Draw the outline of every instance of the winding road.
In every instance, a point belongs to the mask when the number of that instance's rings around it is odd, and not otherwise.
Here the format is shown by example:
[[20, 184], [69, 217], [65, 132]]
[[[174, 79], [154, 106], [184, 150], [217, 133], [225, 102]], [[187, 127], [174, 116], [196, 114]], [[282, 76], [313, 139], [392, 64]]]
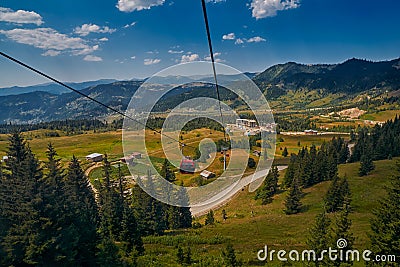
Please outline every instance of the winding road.
[[[191, 212], [193, 216], [200, 216], [206, 214], [210, 210], [214, 210], [219, 208], [223, 206], [228, 203], [231, 199], [235, 197], [237, 193], [244, 189], [248, 185], [250, 184], [252, 180], [256, 180], [267, 175], [269, 171], [267, 170], [263, 170], [247, 176], [242, 178], [235, 184], [211, 198], [207, 204], [200, 206], [195, 206], [191, 207]], [[279, 171], [281, 171], [287, 168], [287, 166], [277, 166]]]

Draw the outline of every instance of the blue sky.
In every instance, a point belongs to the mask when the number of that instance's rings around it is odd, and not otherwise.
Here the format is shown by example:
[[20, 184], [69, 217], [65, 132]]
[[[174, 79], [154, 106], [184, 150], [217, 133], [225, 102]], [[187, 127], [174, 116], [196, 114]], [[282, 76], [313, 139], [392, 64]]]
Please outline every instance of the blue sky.
[[[35, 0], [3, 0], [0, 4], [0, 50], [13, 56], [63, 81], [80, 81], [104, 78], [126, 79], [147, 77], [165, 68], [181, 62], [207, 60], [208, 50], [200, 0], [118, 0], [96, 1], [79, 0], [61, 1]], [[244, 71], [261, 71], [274, 64], [292, 61], [303, 63], [336, 63], [354, 57], [379, 61], [400, 57], [400, 22], [399, 18], [400, 1], [396, 0], [248, 0], [209, 0], [207, 5], [214, 48], [218, 61]], [[35, 84], [47, 81], [0, 57], [0, 87]]]

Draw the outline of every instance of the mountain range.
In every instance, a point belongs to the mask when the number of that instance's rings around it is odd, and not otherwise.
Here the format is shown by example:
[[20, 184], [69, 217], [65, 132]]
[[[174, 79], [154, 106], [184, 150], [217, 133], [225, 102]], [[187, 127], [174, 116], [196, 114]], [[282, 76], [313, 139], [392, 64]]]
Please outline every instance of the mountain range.
[[[5, 88], [0, 88], [0, 96], [15, 95], [23, 94], [33, 92], [46, 92], [57, 95], [70, 92], [71, 91], [62, 86], [58, 84], [52, 83], [41, 84], [37, 85], [22, 87], [17, 86]], [[100, 79], [102, 80], [90, 81], [78, 83], [71, 82], [66, 84], [78, 90], [82, 90], [82, 89], [101, 84], [105, 84], [115, 82], [117, 81], [113, 79]]]
[[[330, 94], [339, 94], [351, 97], [373, 90], [393, 91], [400, 89], [400, 59], [387, 61], [375, 62], [353, 58], [339, 64], [326, 64], [308, 65], [291, 62], [273, 66], [258, 74], [252, 73], [245, 73], [257, 84], [267, 97], [268, 100], [279, 100], [290, 92], [295, 92], [301, 90], [310, 91], [317, 90], [320, 98]], [[0, 123], [32, 123], [44, 121], [59, 120], [70, 118], [102, 118], [111, 114], [108, 110], [74, 92], [70, 92], [53, 84], [47, 84], [22, 88], [16, 88], [0, 89], [0, 104], [1, 108]], [[126, 81], [100, 80], [84, 83], [70, 85], [82, 92], [114, 108], [124, 111], [133, 95], [143, 82], [136, 80]], [[170, 76], [161, 78], [159, 82], [175, 84], [188, 83], [183, 86], [178, 86], [162, 98], [155, 107], [155, 111], [165, 111], [188, 99], [201, 96], [209, 96], [216, 95], [214, 91], [210, 95], [210, 90], [215, 90], [210, 84], [198, 83], [200, 79], [208, 83], [213, 83], [213, 77], [184, 77]], [[234, 100], [235, 96], [226, 92], [222, 89], [222, 96], [224, 100]], [[21, 94], [5, 95], [7, 91], [25, 92]], [[157, 82], [157, 77], [151, 79]], [[223, 79], [224, 75], [219, 75]]]

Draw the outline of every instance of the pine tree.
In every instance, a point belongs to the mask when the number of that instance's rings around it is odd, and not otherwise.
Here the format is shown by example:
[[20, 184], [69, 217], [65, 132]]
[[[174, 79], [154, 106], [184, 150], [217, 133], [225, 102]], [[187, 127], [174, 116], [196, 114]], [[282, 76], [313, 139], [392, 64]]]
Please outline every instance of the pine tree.
[[369, 152], [367, 152], [361, 156], [359, 172], [359, 176], [364, 176], [368, 175], [371, 171], [375, 169], [374, 162], [373, 164], [372, 158]]
[[36, 264], [39, 260], [32, 251], [38, 249], [36, 240], [42, 240], [40, 228], [41, 222], [42, 197], [40, 193], [40, 182], [43, 175], [37, 159], [19, 132], [15, 132], [9, 138], [9, 145], [7, 154], [9, 158], [6, 164], [6, 168], [8, 172], [2, 180], [2, 186], [0, 189], [0, 219], [1, 223], [0, 230], [0, 239], [2, 250], [8, 252], [1, 261], [4, 265], [13, 265]]
[[222, 255], [226, 266], [235, 267], [243, 265], [241, 263], [236, 257], [235, 251], [232, 245], [233, 244], [228, 244], [225, 249], [225, 250], [222, 251]]
[[345, 200], [350, 201], [351, 201], [351, 195], [346, 175], [345, 177], [341, 179], [337, 176], [332, 180], [332, 181], [330, 186], [324, 198], [325, 202], [325, 208], [326, 212], [330, 213], [339, 211], [343, 206], [345, 204]]
[[188, 248], [187, 246], [186, 252], [184, 256], [184, 263], [187, 265], [191, 265], [192, 263], [192, 257], [190, 245]]
[[328, 212], [335, 212], [341, 206], [340, 199], [340, 180], [338, 176], [335, 176], [331, 183], [331, 184], [324, 198], [325, 202], [325, 210]]
[[273, 166], [267, 176], [260, 188], [256, 191], [255, 199], [261, 199], [262, 201], [262, 205], [264, 205], [272, 202], [272, 198], [274, 194], [276, 194], [278, 187], [279, 172], [277, 167]]
[[285, 147], [282, 153], [283, 158], [284, 157], [287, 157], [289, 154], [287, 148], [288, 147]]
[[[41, 265], [45, 265], [49, 266], [56, 265], [61, 265], [68, 266], [72, 265], [76, 254], [76, 248], [77, 244], [70, 238], [73, 231], [69, 231], [71, 226], [69, 223], [75, 214], [69, 214], [67, 207], [71, 204], [66, 202], [67, 196], [65, 192], [64, 177], [64, 171], [61, 166], [60, 161], [57, 157], [57, 152], [50, 142], [46, 151], [47, 159], [45, 165], [47, 172], [42, 181], [40, 190], [42, 197], [40, 219], [42, 226], [40, 230], [40, 235], [34, 240], [35, 244], [30, 251], [29, 258], [37, 258], [41, 260]], [[37, 250], [38, 246], [42, 250]]]
[[[98, 248], [97, 257], [97, 265], [103, 267], [109, 267], [113, 266], [120, 267], [124, 266], [122, 261], [121, 256], [119, 253], [119, 249], [116, 245], [113, 239], [107, 234], [101, 236], [100, 242], [97, 247]], [[103, 229], [102, 233], [107, 233], [107, 231]]]
[[283, 180], [283, 187], [285, 188], [289, 188], [291, 185], [294, 179], [296, 171], [299, 168], [298, 163], [298, 156], [297, 156], [293, 154], [292, 155], [290, 158], [290, 162], [286, 171], [285, 176]]
[[285, 204], [285, 211], [284, 209], [285, 214], [289, 215], [298, 213], [301, 211], [302, 205], [300, 200], [302, 196], [302, 191], [299, 184], [297, 179], [295, 178], [289, 191], [289, 193], [286, 199]]
[[175, 181], [176, 177], [175, 178], [175, 174], [171, 169], [170, 163], [166, 158], [163, 163], [162, 168], [160, 174], [163, 178], [170, 182], [171, 182]]
[[126, 203], [124, 203], [124, 210], [121, 225], [122, 230], [120, 234], [119, 240], [120, 240], [126, 243], [125, 251], [128, 253], [136, 252], [138, 255], [142, 255], [144, 252], [144, 248], [143, 243], [140, 232], [139, 232], [135, 216], [133, 211], [131, 207]]
[[94, 193], [86, 176], [83, 171], [77, 158], [73, 156], [68, 168], [66, 177], [64, 178], [66, 201], [68, 204], [67, 211], [70, 215], [68, 224], [69, 226], [65, 231], [66, 242], [75, 242], [75, 255], [74, 262], [79, 265], [94, 266], [95, 262], [96, 245], [98, 240], [97, 231], [98, 221], [99, 223], [98, 208], [95, 199]]
[[[336, 219], [335, 224], [333, 230], [331, 247], [337, 247], [337, 240], [343, 239], [347, 241], [346, 247], [339, 248], [343, 250], [344, 255], [346, 255], [346, 251], [353, 249], [355, 238], [350, 230], [352, 223], [351, 219], [349, 219], [349, 215], [351, 211], [350, 199], [346, 197], [343, 205], [341, 209], [339, 217]], [[352, 265], [352, 261], [347, 261], [345, 256], [342, 261], [339, 259], [333, 262], [333, 266], [340, 266], [344, 264], [348, 265]]]
[[[330, 220], [327, 216], [325, 212], [316, 216], [315, 223], [309, 230], [309, 236], [306, 243], [307, 243], [309, 249], [315, 251], [316, 255], [314, 256], [317, 258], [320, 256], [322, 251], [327, 249], [329, 245], [330, 236], [329, 235]], [[311, 263], [312, 263], [316, 266], [327, 266], [327, 261], [318, 261], [311, 259]]]
[[143, 186], [150, 192], [157, 192], [153, 183], [151, 173], [148, 173], [145, 181], [139, 180], [138, 179], [138, 183], [144, 183], [140, 185], [142, 186], [137, 185], [133, 187], [132, 192], [132, 207], [134, 211], [135, 218], [137, 219], [138, 227], [139, 231], [143, 236], [152, 235], [162, 235], [167, 228], [167, 225], [165, 212], [166, 212], [164, 204], [147, 194], [142, 188]]
[[[386, 188], [387, 193], [387, 197], [382, 200], [378, 208], [373, 212], [374, 216], [371, 222], [372, 233], [370, 237], [372, 245], [372, 251], [377, 254], [384, 255], [393, 255], [400, 256], [400, 208], [399, 210], [400, 202], [400, 175], [398, 174], [392, 178], [391, 184], [392, 185]], [[400, 172], [400, 163], [397, 163], [397, 168]]]
[[102, 229], [108, 231], [110, 236], [114, 240], [119, 240], [122, 225], [121, 224], [123, 217], [123, 212], [124, 208], [123, 199], [120, 192], [117, 191], [111, 182], [111, 166], [109, 161], [107, 155], [104, 156], [103, 163], [104, 183], [100, 191], [100, 203], [101, 205], [100, 210], [102, 225], [103, 225]]
[[248, 165], [247, 163], [248, 168], [255, 168], [256, 167], [256, 163], [254, 159], [252, 158], [248, 158]]
[[205, 225], [214, 225], [215, 221], [214, 217], [214, 213], [213, 210], [211, 210], [207, 213], [205, 221]]
[[183, 249], [179, 246], [178, 247], [177, 252], [176, 257], [177, 255], [177, 261], [179, 264], [183, 264], [184, 262], [185, 257]]

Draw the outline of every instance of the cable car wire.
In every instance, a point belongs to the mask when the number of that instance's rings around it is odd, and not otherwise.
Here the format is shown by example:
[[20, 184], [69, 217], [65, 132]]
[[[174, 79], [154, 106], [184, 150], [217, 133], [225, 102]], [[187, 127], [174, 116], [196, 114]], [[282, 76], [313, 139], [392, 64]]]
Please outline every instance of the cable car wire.
[[21, 66], [34, 72], [72, 91], [98, 104], [116, 113], [137, 123], [147, 128], [176, 142], [182, 147], [186, 147], [197, 148], [184, 143], [179, 140], [178, 140], [163, 133], [159, 130], [156, 129], [133, 118], [125, 113], [118, 110], [101, 102], [66, 84], [60, 81], [29, 65], [5, 53], [0, 51], [0, 55], [16, 63]]
[[215, 61], [212, 44], [211, 35], [210, 31], [208, 18], [206, 4], [205, 0], [201, 0], [202, 2], [202, 7], [204, 19], [207, 35], [208, 43], [212, 65], [213, 73], [217, 95], [217, 96], [219, 103], [219, 108], [221, 119], [222, 126], [224, 131], [224, 139], [226, 142], [226, 131], [224, 125], [222, 110], [221, 103], [219, 88], [217, 77], [216, 69], [215, 65]]

